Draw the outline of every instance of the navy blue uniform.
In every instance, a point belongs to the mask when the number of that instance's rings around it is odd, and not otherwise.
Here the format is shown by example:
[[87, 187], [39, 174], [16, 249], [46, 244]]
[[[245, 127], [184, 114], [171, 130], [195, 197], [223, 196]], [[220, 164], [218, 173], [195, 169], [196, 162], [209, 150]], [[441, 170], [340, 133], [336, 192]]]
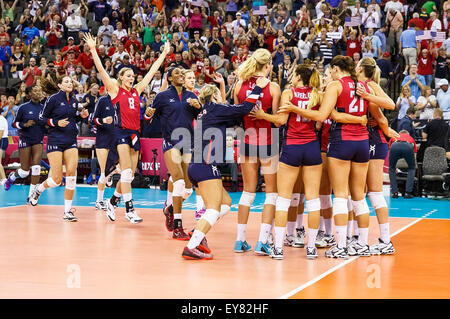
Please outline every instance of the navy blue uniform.
[[197, 118], [197, 124], [196, 131], [194, 135], [194, 148], [192, 152], [192, 159], [188, 169], [188, 176], [193, 185], [197, 187], [199, 182], [212, 179], [221, 179], [221, 174], [217, 166], [219, 166], [225, 163], [226, 128], [234, 124], [235, 120], [239, 119], [251, 112], [259, 97], [262, 89], [256, 85], [252, 92], [244, 101], [242, 105], [238, 105], [218, 104], [209, 102], [204, 105], [201, 112]]
[[[155, 108], [154, 117], [159, 118], [161, 123], [163, 139], [163, 151], [164, 153], [174, 147], [178, 148], [183, 154], [183, 149], [190, 152], [192, 149], [192, 139], [194, 131], [193, 126], [193, 121], [201, 111], [189, 105], [187, 101], [188, 98], [193, 99], [198, 99], [194, 92], [187, 91], [184, 87], [180, 96], [175, 87], [171, 86], [168, 89], [157, 94], [153, 102], [153, 108]], [[187, 129], [191, 137], [189, 140], [183, 138], [183, 136], [172, 136], [172, 134], [176, 128], [182, 128]], [[180, 132], [180, 135], [185, 135]]]
[[89, 116], [89, 121], [92, 125], [96, 125], [96, 148], [103, 149], [116, 149], [116, 142], [115, 128], [113, 123], [109, 124], [103, 123], [103, 119], [107, 117], [112, 117], [114, 120], [115, 114], [115, 110], [111, 99], [109, 95], [106, 95], [99, 98], [95, 106], [94, 112]]
[[[44, 128], [41, 124], [39, 120], [39, 115], [43, 108], [43, 104], [39, 103], [36, 104], [31, 101], [20, 105], [13, 123], [13, 127], [17, 128], [19, 131], [19, 140], [18, 147], [23, 148], [30, 147], [37, 144], [43, 144]], [[30, 120], [36, 122], [31, 126], [27, 127], [23, 126]]]
[[[66, 93], [60, 90], [59, 92], [51, 96], [46, 102], [39, 116], [40, 123], [48, 125], [49, 129], [47, 147], [47, 153], [55, 151], [63, 152], [68, 149], [77, 147], [77, 139], [78, 131], [77, 124], [81, 119], [78, 110], [78, 102], [74, 95], [70, 95], [69, 99], [67, 99]], [[69, 123], [66, 127], [58, 127], [58, 121], [66, 118], [68, 119]]]

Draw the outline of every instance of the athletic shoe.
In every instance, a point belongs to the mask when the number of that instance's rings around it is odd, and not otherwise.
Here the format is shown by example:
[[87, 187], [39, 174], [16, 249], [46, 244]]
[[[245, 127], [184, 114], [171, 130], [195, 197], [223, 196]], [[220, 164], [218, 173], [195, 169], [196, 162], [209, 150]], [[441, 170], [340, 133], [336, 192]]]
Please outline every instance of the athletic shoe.
[[303, 248], [304, 246], [306, 234], [304, 228], [305, 227], [299, 228], [301, 229], [296, 228], [296, 234], [294, 238], [294, 243], [293, 241], [292, 247], [299, 248]]
[[208, 246], [207, 241], [205, 236], [200, 243], [197, 248], [201, 251], [206, 254], [210, 254], [211, 252], [211, 251]]
[[93, 178], [91, 173], [86, 179], [86, 183], [89, 184], [93, 184]]
[[271, 248], [272, 247], [274, 246], [273, 234], [271, 233], [270, 232], [268, 238], [267, 242]]
[[115, 221], [115, 206], [110, 202], [112, 201], [108, 200], [106, 202], [106, 215], [110, 221]]
[[335, 258], [344, 259], [348, 259], [349, 257], [347, 250], [347, 248], [339, 248], [337, 245], [325, 252], [325, 256], [329, 258]]
[[212, 254], [206, 253], [203, 252], [199, 250], [199, 248], [190, 249], [186, 246], [183, 251], [182, 256], [183, 258], [191, 260], [209, 260], [213, 259], [213, 258]]
[[69, 212], [64, 212], [63, 219], [70, 222], [77, 222], [77, 217], [74, 215], [75, 209], [73, 208], [68, 211]]
[[370, 249], [368, 245], [361, 245], [361, 244], [357, 242], [347, 247], [348, 249], [348, 255], [351, 256], [359, 256], [368, 257], [372, 254], [370, 254]]
[[193, 233], [195, 230], [195, 228], [193, 229], [189, 232], [188, 233], [189, 238], [191, 238], [193, 234]]
[[105, 201], [97, 201], [95, 207], [97, 210], [101, 210], [106, 211], [107, 209], [107, 203], [106, 205]]
[[137, 212], [134, 209], [130, 211], [125, 213], [125, 218], [133, 224], [136, 224], [142, 222], [143, 220], [142, 218], [138, 216]]
[[286, 234], [284, 241], [284, 245], [287, 246], [293, 246], [294, 240], [294, 235], [288, 235]]
[[391, 196], [392, 198], [397, 199], [399, 197], [398, 193], [393, 193]]
[[245, 241], [236, 241], [234, 251], [237, 253], [241, 253], [246, 252], [250, 250], [251, 250], [252, 246], [250, 245]]
[[173, 207], [171, 204], [170, 206], [166, 206], [163, 211], [166, 218], [165, 225], [167, 230], [170, 232], [174, 231], [174, 220]]
[[196, 221], [200, 220], [203, 215], [206, 211], [204, 208], [199, 211], [196, 211], [195, 214], [195, 220], [198, 220]]
[[185, 230], [181, 227], [180, 227], [173, 230], [173, 237], [171, 238], [178, 240], [187, 241], [191, 238], [183, 231]]
[[38, 202], [39, 198], [41, 194], [41, 192], [37, 191], [40, 185], [39, 183], [33, 191], [29, 198], [30, 203], [32, 206], [36, 206]]
[[307, 247], [306, 250], [306, 258], [309, 259], [315, 259], [319, 256], [318, 255], [317, 251], [315, 247]]
[[395, 251], [392, 242], [386, 243], [388, 244], [384, 243], [381, 239], [378, 239], [378, 243], [373, 245], [370, 247], [370, 251], [371, 255], [390, 255], [394, 253]]
[[323, 238], [323, 240], [327, 245], [327, 247], [331, 247], [335, 245], [336, 245], [336, 241], [334, 235], [330, 234], [332, 235], [327, 235], [325, 234]]
[[324, 231], [319, 230], [317, 235], [316, 237], [315, 246], [319, 248], [329, 247], [327, 245], [327, 244], [324, 239], [325, 238]]
[[6, 192], [7, 191], [10, 189], [14, 182], [11, 180], [11, 176], [14, 175], [14, 172], [11, 172], [6, 180], [3, 185]]
[[284, 259], [283, 250], [282, 248], [274, 247], [274, 248], [270, 253], [270, 257], [274, 259], [278, 259], [280, 260]]
[[355, 244], [357, 241], [358, 243], [358, 240], [359, 236], [355, 235], [351, 237], [347, 237], [347, 247], [348, 247]]
[[260, 241], [259, 240], [256, 244], [255, 249], [255, 253], [261, 255], [269, 255], [271, 250], [271, 248], [269, 244], [267, 243], [264, 244]]
[[[414, 195], [411, 193], [407, 192], [407, 193], [403, 195], [403, 198], [408, 199], [414, 198]], [[5, 186], [6, 188], [6, 184], [5, 182]]]

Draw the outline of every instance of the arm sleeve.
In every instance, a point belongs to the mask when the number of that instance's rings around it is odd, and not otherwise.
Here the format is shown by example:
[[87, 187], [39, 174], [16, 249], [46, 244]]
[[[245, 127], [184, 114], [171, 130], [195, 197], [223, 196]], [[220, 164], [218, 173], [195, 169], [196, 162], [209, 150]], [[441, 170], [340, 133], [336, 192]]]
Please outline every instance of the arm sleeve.
[[101, 98], [99, 99], [98, 99], [95, 105], [94, 111], [93, 113], [89, 115], [89, 120], [90, 124], [95, 125], [103, 125], [102, 118], [103, 118], [102, 113], [103, 105], [102, 101], [103, 99]]
[[49, 98], [46, 102], [40, 114], [39, 115], [39, 123], [42, 125], [48, 125], [52, 127], [56, 127], [57, 125], [57, 120], [51, 117], [54, 106], [53, 99]]
[[259, 97], [262, 90], [259, 86], [255, 86], [255, 87], [249, 96], [245, 99], [241, 105], [235, 105], [217, 104], [218, 110], [218, 116], [231, 120], [239, 119], [239, 118], [248, 114], [252, 110], [256, 103]]
[[13, 122], [12, 126], [17, 129], [21, 129], [25, 126], [22, 126], [26, 123], [23, 120], [23, 116], [22, 107], [19, 107], [19, 108], [16, 113], [16, 116]]

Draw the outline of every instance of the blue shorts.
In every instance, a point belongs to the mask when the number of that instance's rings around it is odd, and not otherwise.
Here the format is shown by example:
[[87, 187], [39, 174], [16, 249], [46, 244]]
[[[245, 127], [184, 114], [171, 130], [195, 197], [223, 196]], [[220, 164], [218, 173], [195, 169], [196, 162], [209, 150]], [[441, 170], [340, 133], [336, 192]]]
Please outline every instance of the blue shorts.
[[59, 152], [63, 152], [66, 150], [74, 148], [77, 148], [77, 142], [73, 143], [63, 144], [47, 144], [46, 150], [47, 154], [53, 152], [57, 151]]
[[389, 149], [387, 143], [377, 143], [379, 144], [369, 145], [369, 152], [370, 160], [375, 159], [385, 160], [388, 154]]
[[1, 138], [0, 141], [0, 149], [4, 151], [6, 151], [7, 148], [9, 144], [8, 138], [6, 136], [5, 138]]
[[20, 137], [18, 144], [18, 148], [20, 149], [30, 147], [34, 145], [41, 144], [43, 144], [43, 141], [32, 140], [21, 138]]
[[327, 157], [331, 157], [343, 160], [355, 162], [360, 163], [364, 163], [369, 161], [369, 143], [367, 139], [362, 141], [348, 141], [330, 142], [328, 146]]
[[117, 143], [116, 136], [114, 131], [108, 133], [105, 133], [97, 131], [96, 138], [96, 145], [95, 147], [99, 149], [116, 149]]
[[190, 145], [182, 145], [181, 148], [179, 142], [177, 142], [169, 141], [165, 139], [163, 141], [163, 153], [167, 152], [168, 151], [173, 148], [175, 148], [179, 150], [181, 154], [182, 155], [186, 153], [187, 154], [192, 152], [192, 149]]
[[250, 144], [242, 143], [240, 147], [240, 155], [248, 157], [255, 157], [262, 158], [264, 159], [273, 157], [276, 154], [272, 152], [272, 148], [274, 148], [274, 151], [278, 153], [279, 149], [277, 145], [254, 145]]
[[188, 176], [191, 182], [194, 187], [198, 187], [198, 183], [203, 181], [215, 179], [222, 179], [222, 176], [218, 166], [209, 164], [201, 163], [190, 163], [188, 167]]
[[126, 144], [128, 145], [136, 151], [140, 151], [141, 147], [140, 142], [140, 134], [138, 131], [134, 130], [124, 129], [120, 128], [116, 128], [116, 136], [117, 145]]
[[322, 163], [322, 159], [321, 154], [320, 145], [319, 141], [313, 141], [305, 144], [295, 145], [297, 144], [289, 145], [283, 144], [282, 151], [280, 157], [280, 162], [294, 167], [305, 166], [309, 166], [318, 165]]

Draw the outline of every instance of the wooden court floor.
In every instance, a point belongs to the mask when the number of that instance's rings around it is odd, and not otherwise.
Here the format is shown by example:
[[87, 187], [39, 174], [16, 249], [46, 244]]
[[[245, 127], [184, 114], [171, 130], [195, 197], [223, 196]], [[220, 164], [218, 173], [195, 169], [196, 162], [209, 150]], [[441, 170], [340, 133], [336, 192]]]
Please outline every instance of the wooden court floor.
[[[285, 259], [281, 261], [259, 256], [253, 253], [237, 254], [233, 252], [236, 229], [236, 213], [231, 213], [216, 224], [207, 239], [215, 257], [210, 261], [189, 261], [181, 258], [181, 253], [186, 243], [171, 239], [171, 234], [165, 230], [162, 210], [140, 208], [139, 213], [144, 219], [143, 224], [131, 225], [123, 216], [124, 208], [117, 211], [116, 223], [109, 222], [103, 213], [87, 207], [77, 208], [78, 223], [70, 223], [62, 221], [62, 206], [17, 206], [0, 209], [0, 298], [246, 298], [450, 298], [450, 220], [406, 218], [391, 218], [391, 233], [396, 234], [392, 239], [397, 251], [395, 255], [352, 258], [347, 261], [325, 259], [323, 249], [319, 251], [319, 259], [310, 261], [305, 258], [305, 249], [285, 248]], [[251, 214], [247, 231], [247, 239], [252, 246], [256, 243], [259, 232], [260, 214]], [[378, 226], [375, 218], [371, 217], [370, 243], [374, 243], [378, 235]], [[194, 224], [193, 211], [184, 213], [184, 226], [188, 231]]]

